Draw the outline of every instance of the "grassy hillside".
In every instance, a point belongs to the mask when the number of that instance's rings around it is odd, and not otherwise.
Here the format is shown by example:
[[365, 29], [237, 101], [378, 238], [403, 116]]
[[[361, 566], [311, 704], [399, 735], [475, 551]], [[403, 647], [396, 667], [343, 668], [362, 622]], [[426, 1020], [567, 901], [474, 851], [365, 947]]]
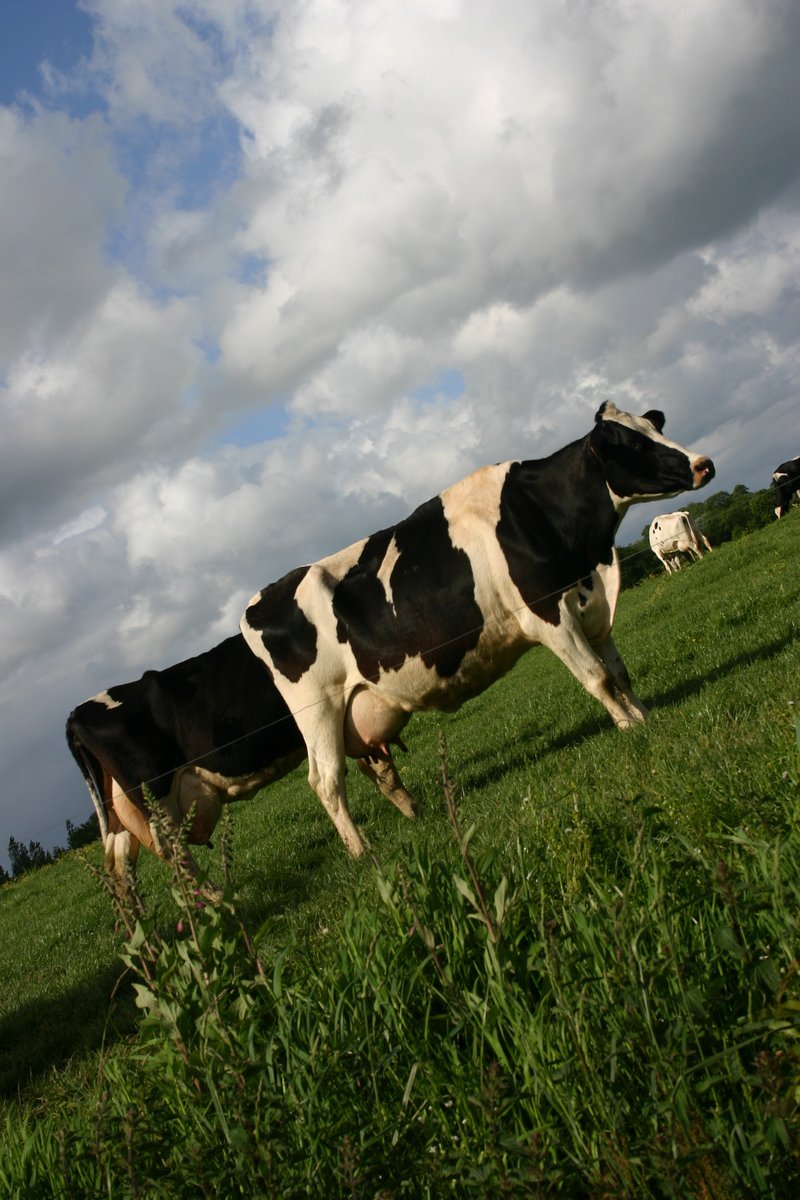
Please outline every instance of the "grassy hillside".
[[[463, 827], [476, 826], [471, 849], [481, 863], [490, 854], [492, 879], [514, 878], [531, 928], [546, 907], [567, 923], [599, 889], [609, 900], [626, 895], [648, 814], [657, 810], [657, 844], [685, 847], [698, 864], [724, 858], [725, 835], [769, 843], [790, 827], [797, 806], [800, 667], [797, 640], [800, 621], [799, 512], [726, 546], [677, 575], [648, 580], [622, 595], [615, 635], [639, 694], [653, 711], [648, 727], [622, 735], [554, 658], [537, 648], [510, 675], [454, 715], [417, 715], [408, 729], [409, 756], [400, 763], [405, 782], [424, 807], [420, 821], [408, 824], [353, 771], [349, 778], [351, 809], [389, 877], [396, 861], [411, 863], [418, 877], [442, 869], [449, 880], [464, 868], [443, 801], [438, 743], [443, 731]], [[121, 942], [107, 898], [74, 854], [0, 889], [0, 1048], [0, 1084], [8, 1097], [23, 1090], [39, 1115], [56, 1110], [100, 1072], [99, 1048], [119, 1044], [119, 1062], [136, 1022], [131, 976], [119, 962]], [[386, 891], [370, 862], [349, 860], [301, 770], [233, 811], [233, 868], [239, 911], [250, 929], [259, 930], [261, 961], [271, 965], [288, 946], [305, 946], [317, 965], [338, 961], [344, 929], [352, 928], [354, 896], [358, 911], [379, 910]], [[175, 939], [176, 906], [166, 868], [142, 857], [141, 891], [167, 944]], [[698, 866], [694, 883], [698, 905], [728, 885]], [[784, 1001], [790, 993], [791, 971], [776, 984]], [[220, 876], [216, 850], [207, 854], [210, 874]], [[691, 1195], [737, 1194], [711, 1188]], [[795, 1058], [785, 1068], [800, 1078]], [[426, 894], [437, 891], [431, 874]], [[99, 863], [98, 846], [88, 856]]]

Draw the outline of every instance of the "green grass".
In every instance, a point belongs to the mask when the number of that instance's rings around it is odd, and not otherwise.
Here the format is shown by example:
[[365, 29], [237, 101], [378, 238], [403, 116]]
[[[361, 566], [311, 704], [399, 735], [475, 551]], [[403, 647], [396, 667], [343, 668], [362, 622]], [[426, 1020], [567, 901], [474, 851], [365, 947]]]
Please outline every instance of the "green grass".
[[[420, 1088], [422, 1130], [402, 1122], [397, 1164], [419, 1155], [436, 1165], [434, 1191], [395, 1190], [384, 1194], [499, 1194], [533, 1185], [571, 1195], [645, 1195], [658, 1173], [675, 1181], [656, 1195], [769, 1194], [770, 1180], [787, 1179], [798, 1154], [796, 1142], [781, 1143], [783, 1107], [800, 1078], [791, 1043], [758, 1043], [758, 1062], [737, 1041], [755, 995], [762, 1006], [797, 997], [797, 896], [789, 906], [786, 874], [797, 842], [800, 580], [797, 558], [800, 513], [723, 547], [679, 575], [648, 580], [622, 595], [614, 634], [639, 694], [653, 711], [647, 727], [622, 735], [552, 656], [535, 649], [503, 680], [456, 714], [416, 716], [407, 731], [411, 752], [400, 764], [407, 787], [422, 802], [423, 817], [412, 825], [373, 792], [356, 771], [349, 776], [351, 808], [391, 883], [382, 885], [369, 861], [350, 861], [300, 770], [233, 812], [235, 906], [249, 928], [260, 931], [260, 957], [269, 975], [289, 947], [306, 1032], [286, 1052], [299, 1078], [302, 1055], [337, 1007], [336, 987], [351, 995], [357, 978], [369, 979], [368, 1005], [408, 1048], [379, 1069], [362, 1048], [337, 1049], [326, 1083], [348, 1097], [336, 1119], [323, 1104], [332, 1143], [316, 1146], [322, 1163], [352, 1156], [350, 1190], [328, 1174], [329, 1194], [379, 1194], [381, 1153], [358, 1142], [366, 1125], [396, 1126], [411, 1072]], [[0, 1080], [18, 1141], [20, 1113], [75, 1123], [73, 1093], [94, 1095], [95, 1080], [112, 1069], [121, 1095], [144, 1102], [126, 1070], [137, 1018], [108, 899], [73, 854], [0, 890], [0, 1023]], [[513, 939], [534, 981], [520, 989], [518, 959], [495, 970], [453, 880], [464, 871], [444, 806], [438, 745], [444, 731], [462, 825], [476, 827], [471, 846], [491, 896], [504, 876], [513, 894]], [[424, 907], [465, 987], [451, 1013], [425, 953], [405, 968], [405, 944], [385, 932], [403, 906], [403, 877], [417, 912]], [[173, 948], [176, 905], [166, 867], [143, 857], [139, 877], [154, 929]], [[286, 1177], [301, 1170], [313, 1144], [287, 1135], [271, 1148]], [[502, 1034], [479, 1043], [469, 995], [490, 996]], [[386, 1095], [365, 1108], [353, 1093], [350, 1060]], [[635, 990], [638, 945], [662, 1025], [647, 1026], [647, 994]], [[291, 1020], [278, 1003], [254, 1023], [254, 1043], [267, 1056], [265, 1024]], [[731, 916], [738, 902], [753, 946], [738, 959]], [[533, 1132], [545, 1139], [532, 1159], [499, 1144]], [[144, 1097], [173, 1121], [182, 1084], [173, 1095]], [[685, 978], [667, 969], [662, 943], [686, 955]], [[739, 1096], [731, 1083], [738, 1073], [774, 1106]], [[664, 1078], [648, 1090], [636, 1073], [642, 1062]], [[582, 1045], [588, 1067], [571, 1076], [565, 1065]], [[743, 1131], [739, 1145], [726, 1145], [733, 1111]], [[760, 961], [776, 971], [765, 984], [752, 981]], [[714, 1083], [713, 1055], [725, 1059], [725, 1081]], [[451, 1108], [435, 1118], [434, 1095], [449, 1097]], [[222, 874], [217, 850], [207, 856], [212, 876]], [[669, 1096], [684, 1108], [676, 1123], [669, 1115]], [[273, 1097], [283, 1122], [298, 1115]], [[467, 1133], [457, 1148], [452, 1113]], [[148, 1163], [146, 1129], [136, 1151]], [[639, 997], [617, 1011], [620, 994]]]

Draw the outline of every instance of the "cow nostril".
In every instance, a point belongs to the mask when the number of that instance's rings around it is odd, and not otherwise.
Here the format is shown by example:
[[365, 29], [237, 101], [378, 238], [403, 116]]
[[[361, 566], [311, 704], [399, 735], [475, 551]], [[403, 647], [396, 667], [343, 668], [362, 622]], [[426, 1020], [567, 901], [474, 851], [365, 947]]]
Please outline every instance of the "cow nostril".
[[692, 464], [692, 469], [695, 476], [699, 478], [710, 479], [714, 477], [715, 471], [714, 465], [710, 458], [706, 457], [698, 457]]

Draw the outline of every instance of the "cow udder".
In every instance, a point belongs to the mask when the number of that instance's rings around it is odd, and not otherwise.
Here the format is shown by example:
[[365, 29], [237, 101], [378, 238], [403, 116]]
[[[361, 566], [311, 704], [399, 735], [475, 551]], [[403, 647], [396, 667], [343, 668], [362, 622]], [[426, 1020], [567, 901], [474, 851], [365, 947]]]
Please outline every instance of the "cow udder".
[[389, 758], [389, 745], [394, 742], [402, 746], [398, 735], [410, 718], [410, 714], [385, 700], [369, 688], [361, 687], [354, 691], [349, 700], [345, 714], [344, 729], [345, 753], [352, 758], [373, 757]]

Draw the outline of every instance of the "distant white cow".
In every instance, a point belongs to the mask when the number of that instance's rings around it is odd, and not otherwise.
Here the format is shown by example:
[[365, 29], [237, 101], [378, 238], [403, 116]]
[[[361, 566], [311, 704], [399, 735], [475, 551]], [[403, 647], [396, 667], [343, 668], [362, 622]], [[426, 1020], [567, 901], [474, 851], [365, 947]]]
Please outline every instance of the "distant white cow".
[[651, 549], [663, 564], [668, 574], [681, 569], [681, 554], [688, 554], [691, 559], [699, 559], [707, 552], [713, 550], [710, 542], [698, 528], [687, 511], [679, 511], [662, 515], [654, 519], [649, 530], [649, 540]]

